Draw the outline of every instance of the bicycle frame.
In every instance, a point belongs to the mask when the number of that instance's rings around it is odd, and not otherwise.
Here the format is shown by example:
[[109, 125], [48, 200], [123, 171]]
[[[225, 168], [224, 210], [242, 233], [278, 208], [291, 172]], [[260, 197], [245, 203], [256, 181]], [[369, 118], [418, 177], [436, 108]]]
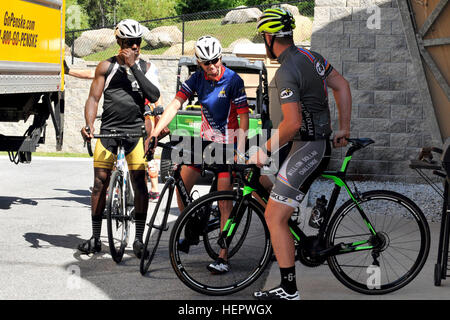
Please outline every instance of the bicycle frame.
[[[121, 172], [123, 179], [123, 184], [124, 188], [122, 188], [122, 199], [126, 200], [121, 203], [123, 211], [123, 212], [127, 212], [127, 203], [130, 199], [127, 196], [127, 189], [132, 195], [133, 193], [133, 188], [131, 184], [131, 178], [128, 182], [129, 177], [130, 179], [128, 167], [125, 156], [125, 150], [121, 141], [120, 139], [117, 152], [116, 169], [117, 171]], [[131, 210], [127, 213], [130, 214]], [[134, 195], [133, 197], [129, 197], [134, 199]], [[134, 202], [132, 205], [133, 205], [134, 208]]]
[[[347, 169], [353, 154], [358, 148], [351, 147], [347, 152], [342, 164], [340, 171], [324, 171], [321, 176], [325, 178], [333, 180], [335, 185], [329, 201], [323, 223], [320, 226], [318, 234], [319, 240], [324, 241], [328, 225], [333, 213], [342, 188], [343, 186], [354, 203], [366, 225], [371, 236], [368, 240], [350, 243], [341, 243], [329, 248], [323, 250], [318, 253], [321, 256], [325, 256], [341, 254], [365, 250], [371, 250], [376, 248], [376, 244], [371, 243], [377, 239], [374, 237], [378, 234], [359, 204], [360, 198], [358, 191], [352, 192], [345, 180]], [[220, 239], [221, 246], [227, 248], [230, 244], [234, 235], [233, 231], [242, 218], [241, 210], [246, 204], [246, 199], [251, 198], [254, 192], [261, 197], [266, 205], [269, 198], [269, 194], [259, 182], [260, 170], [256, 168], [252, 168], [249, 172], [248, 176], [241, 179], [243, 184], [242, 195], [237, 205], [234, 206], [229, 218], [221, 234]], [[295, 240], [301, 243], [308, 237], [298, 226], [295, 222], [290, 219], [288, 223], [291, 232]], [[243, 168], [242, 165], [236, 165], [235, 168]]]

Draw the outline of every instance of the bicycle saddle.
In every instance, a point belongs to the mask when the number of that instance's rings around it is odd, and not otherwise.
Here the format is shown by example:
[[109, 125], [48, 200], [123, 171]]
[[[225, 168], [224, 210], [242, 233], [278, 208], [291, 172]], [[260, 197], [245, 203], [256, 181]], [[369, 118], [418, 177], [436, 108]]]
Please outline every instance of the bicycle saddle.
[[359, 148], [364, 148], [371, 144], [375, 142], [375, 141], [369, 138], [358, 138], [354, 139], [351, 138], [347, 139], [350, 142], [355, 146]]

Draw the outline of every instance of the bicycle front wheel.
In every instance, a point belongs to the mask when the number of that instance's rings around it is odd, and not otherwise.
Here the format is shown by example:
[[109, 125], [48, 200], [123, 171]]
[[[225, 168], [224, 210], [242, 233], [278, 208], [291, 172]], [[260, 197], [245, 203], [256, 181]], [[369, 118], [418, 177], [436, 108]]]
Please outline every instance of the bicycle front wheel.
[[[212, 295], [225, 295], [239, 291], [250, 285], [262, 274], [271, 258], [271, 251], [270, 235], [264, 219], [264, 209], [254, 198], [246, 199], [247, 203], [243, 206], [244, 210], [237, 214], [242, 216], [240, 222], [234, 226], [236, 234], [229, 246], [229, 253], [238, 241], [240, 247], [228, 261], [230, 269], [226, 274], [212, 274], [207, 270], [207, 266], [214, 261], [201, 241], [208, 233], [209, 214], [205, 214], [205, 208], [217, 208], [220, 201], [232, 201], [234, 207], [240, 199], [236, 200], [236, 193], [232, 191], [221, 191], [208, 194], [196, 200], [185, 209], [176, 222], [172, 230], [169, 242], [169, 251], [172, 266], [180, 280], [190, 288], [203, 294]], [[247, 229], [245, 236], [239, 236], [241, 227]], [[247, 218], [248, 213], [252, 215], [251, 219]]]
[[130, 220], [125, 208], [125, 205], [123, 195], [123, 176], [118, 171], [114, 171], [111, 176], [108, 192], [108, 200], [106, 206], [107, 225], [109, 248], [110, 246], [110, 252], [113, 259], [116, 263], [121, 263], [123, 255], [127, 246], [130, 224]]
[[[206, 228], [203, 233], [203, 240], [205, 248], [207, 252], [211, 259], [216, 260], [219, 256], [221, 248], [218, 242], [221, 232], [220, 223], [221, 215], [220, 211], [219, 206], [212, 207], [206, 207], [205, 205], [204, 209], [206, 214], [208, 218], [208, 224]], [[228, 258], [231, 258], [241, 247], [248, 232], [251, 220], [252, 215], [250, 207], [245, 209], [249, 211], [243, 217], [245, 221], [241, 221], [241, 227], [237, 231], [234, 236], [233, 245], [228, 252]]]
[[[353, 249], [346, 253], [344, 248], [338, 255], [328, 258], [328, 265], [339, 281], [349, 288], [358, 292], [371, 295], [378, 294], [385, 294], [399, 289], [406, 285], [415, 278], [422, 268], [428, 256], [430, 245], [430, 233], [428, 224], [425, 217], [419, 207], [412, 201], [406, 197], [393, 191], [380, 190], [366, 192], [361, 195], [358, 205], [353, 201], [349, 200], [341, 206], [331, 220], [327, 230], [327, 242], [330, 247], [342, 243]], [[362, 210], [367, 217], [369, 221], [364, 221], [360, 212]], [[376, 235], [371, 232], [371, 228], [376, 231]]]
[[143, 252], [140, 263], [140, 271], [142, 275], [146, 274], [153, 260], [163, 232], [166, 226], [168, 217], [170, 211], [173, 194], [173, 188], [171, 188], [172, 180], [168, 180], [165, 184], [160, 194], [160, 196], [153, 212], [153, 214], [149, 222]]

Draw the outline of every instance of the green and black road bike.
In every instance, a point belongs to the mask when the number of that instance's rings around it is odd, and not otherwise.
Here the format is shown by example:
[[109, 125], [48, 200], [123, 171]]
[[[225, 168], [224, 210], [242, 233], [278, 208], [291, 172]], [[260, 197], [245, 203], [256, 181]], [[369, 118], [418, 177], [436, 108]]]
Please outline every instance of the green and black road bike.
[[[348, 139], [349, 148], [339, 171], [324, 171], [322, 177], [330, 179], [334, 182], [334, 188], [324, 212], [323, 220], [316, 234], [307, 236], [299, 227], [297, 220], [291, 218], [289, 225], [296, 247], [296, 259], [306, 266], [313, 267], [318, 266], [326, 262], [337, 279], [350, 289], [366, 294], [384, 294], [397, 290], [406, 285], [416, 277], [422, 268], [428, 256], [430, 245], [430, 233], [428, 224], [424, 215], [418, 206], [410, 199], [394, 191], [378, 190], [361, 192], [355, 187], [351, 190], [345, 179], [348, 167], [354, 153], [375, 142], [370, 139]], [[266, 203], [270, 195], [259, 183], [260, 169], [253, 165], [233, 165], [239, 187], [231, 191], [214, 192], [201, 197], [189, 205], [182, 213], [173, 227], [169, 242], [170, 257], [172, 266], [180, 280], [190, 288], [201, 293], [211, 295], [225, 295], [239, 291], [251, 284], [263, 274], [272, 256], [272, 250], [269, 231], [264, 218], [264, 206], [254, 196], [255, 192]], [[192, 245], [189, 251], [181, 250], [179, 244], [192, 220], [201, 221], [199, 217], [205, 209], [218, 211], [218, 203], [225, 200], [233, 201], [233, 208], [228, 221], [216, 241], [221, 248], [231, 248], [237, 239], [241, 242], [239, 251], [235, 252], [233, 257], [229, 257], [230, 271], [222, 275], [212, 275], [204, 268], [211, 260], [203, 246]], [[347, 192], [349, 199], [334, 210], [342, 188]], [[203, 237], [209, 228], [205, 225], [197, 226], [198, 236]], [[244, 239], [234, 237], [244, 226], [247, 230]]]

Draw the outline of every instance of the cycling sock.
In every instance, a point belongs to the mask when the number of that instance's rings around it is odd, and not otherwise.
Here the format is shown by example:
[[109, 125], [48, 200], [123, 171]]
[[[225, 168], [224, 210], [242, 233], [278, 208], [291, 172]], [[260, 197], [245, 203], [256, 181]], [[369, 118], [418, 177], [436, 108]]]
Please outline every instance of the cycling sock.
[[147, 220], [143, 219], [145, 220], [135, 220], [136, 230], [136, 235], [135, 239], [137, 239], [141, 241], [142, 242], [144, 230], [145, 228], [145, 221]]
[[96, 216], [92, 216], [92, 227], [93, 237], [97, 239], [99, 239], [101, 234], [102, 220], [102, 216], [100, 215]]
[[281, 283], [280, 286], [289, 294], [294, 294], [297, 290], [295, 268], [295, 264], [294, 266], [287, 268], [280, 268], [281, 279]]

